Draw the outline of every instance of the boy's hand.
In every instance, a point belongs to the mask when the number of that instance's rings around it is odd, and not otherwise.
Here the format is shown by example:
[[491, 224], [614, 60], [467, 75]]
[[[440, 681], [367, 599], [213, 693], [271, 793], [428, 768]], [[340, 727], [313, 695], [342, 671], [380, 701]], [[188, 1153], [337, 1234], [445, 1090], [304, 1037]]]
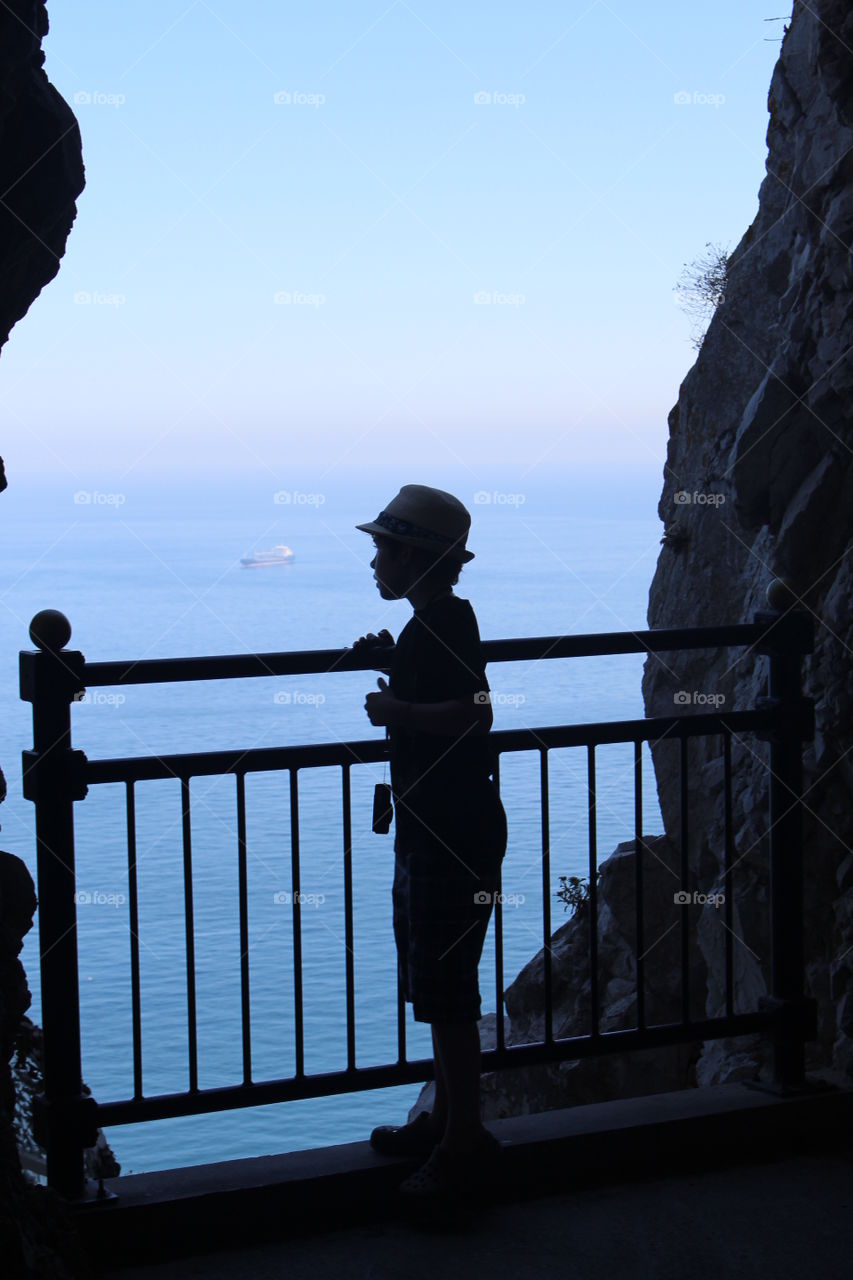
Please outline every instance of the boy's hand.
[[353, 650], [363, 645], [378, 645], [382, 646], [389, 645], [393, 646], [394, 642], [393, 638], [387, 629], [383, 629], [378, 635], [371, 633], [361, 637], [352, 645]]
[[393, 694], [384, 678], [380, 677], [377, 682], [380, 692], [367, 693], [365, 701], [365, 709], [370, 721], [374, 726], [383, 727], [399, 723], [407, 704], [400, 700]]

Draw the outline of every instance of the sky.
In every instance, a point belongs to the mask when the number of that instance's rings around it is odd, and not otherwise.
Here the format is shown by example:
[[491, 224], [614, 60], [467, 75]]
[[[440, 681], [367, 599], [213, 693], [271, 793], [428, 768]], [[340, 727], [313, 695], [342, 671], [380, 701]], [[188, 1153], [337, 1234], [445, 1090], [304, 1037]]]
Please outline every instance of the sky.
[[568, 0], [527, 4], [448, 0], [331, 0], [307, 5], [271, 0], [77, 0], [50, 4], [45, 69], [80, 121], [87, 180], [59, 273], [18, 324], [0, 359], [5, 462], [11, 478], [51, 474], [77, 487], [99, 482], [118, 489], [147, 476], [193, 472], [334, 481], [353, 468], [471, 466], [477, 459], [543, 476], [576, 463], [664, 466], [669, 411], [696, 353], [674, 290], [683, 268], [713, 242], [732, 250], [754, 217], [766, 160], [767, 91], [790, 6], [726, 0], [705, 7], [676, 0]]

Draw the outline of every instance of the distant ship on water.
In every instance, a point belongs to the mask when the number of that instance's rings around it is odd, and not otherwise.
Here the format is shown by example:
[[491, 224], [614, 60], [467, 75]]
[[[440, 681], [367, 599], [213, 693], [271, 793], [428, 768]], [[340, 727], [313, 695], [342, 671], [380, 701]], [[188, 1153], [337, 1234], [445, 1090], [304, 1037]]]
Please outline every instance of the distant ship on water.
[[249, 555], [241, 558], [240, 563], [243, 568], [267, 567], [275, 565], [292, 563], [294, 559], [294, 553], [289, 547], [280, 543], [269, 550], [256, 550]]

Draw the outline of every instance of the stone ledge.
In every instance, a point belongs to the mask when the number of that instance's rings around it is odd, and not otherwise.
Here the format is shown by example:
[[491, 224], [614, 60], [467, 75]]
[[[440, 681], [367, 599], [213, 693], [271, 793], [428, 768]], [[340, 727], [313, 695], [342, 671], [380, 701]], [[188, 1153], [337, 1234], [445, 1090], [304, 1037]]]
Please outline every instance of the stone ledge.
[[[499, 1200], [521, 1200], [571, 1186], [623, 1181], [667, 1173], [766, 1160], [785, 1155], [853, 1146], [853, 1084], [826, 1075], [809, 1077], [819, 1088], [814, 1092], [783, 1098], [739, 1083], [594, 1104], [491, 1122], [489, 1126], [504, 1144], [505, 1182]], [[95, 1261], [113, 1264], [226, 1249], [276, 1238], [402, 1216], [395, 1195], [396, 1185], [416, 1161], [380, 1157], [364, 1142], [108, 1179], [103, 1185], [117, 1197], [101, 1205], [91, 1201], [72, 1207], [83, 1243]]]

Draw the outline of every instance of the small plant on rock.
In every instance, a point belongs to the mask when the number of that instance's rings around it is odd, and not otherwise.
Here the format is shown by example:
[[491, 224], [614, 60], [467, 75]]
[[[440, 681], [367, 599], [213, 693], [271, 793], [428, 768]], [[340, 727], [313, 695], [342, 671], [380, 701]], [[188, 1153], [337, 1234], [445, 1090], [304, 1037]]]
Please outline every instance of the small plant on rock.
[[690, 263], [685, 265], [675, 289], [676, 300], [691, 321], [691, 340], [697, 349], [701, 346], [712, 315], [719, 305], [724, 301], [728, 280], [729, 258], [727, 248], [708, 242], [705, 247], [705, 252]]
[[[586, 909], [589, 899], [590, 883], [587, 877], [571, 876], [560, 876], [561, 887], [557, 891], [557, 897], [563, 901], [565, 910], [572, 909], [572, 918]], [[600, 868], [596, 874], [600, 877]]]

